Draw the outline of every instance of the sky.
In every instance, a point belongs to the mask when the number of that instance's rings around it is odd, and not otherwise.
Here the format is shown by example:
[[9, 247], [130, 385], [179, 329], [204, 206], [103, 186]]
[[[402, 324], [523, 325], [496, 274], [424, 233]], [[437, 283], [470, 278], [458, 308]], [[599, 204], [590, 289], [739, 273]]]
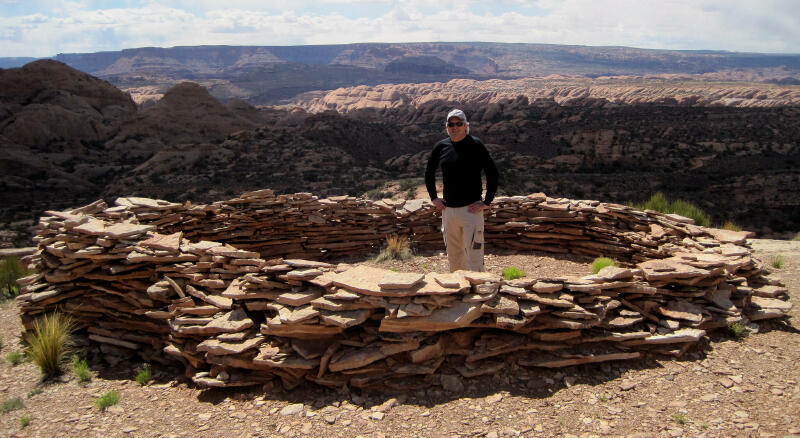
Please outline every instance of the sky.
[[293, 45], [383, 42], [471, 41], [618, 46], [659, 49], [700, 50], [800, 54], [800, 14], [795, 0], [467, 0], [440, 2], [425, 0], [389, 1], [343, 0], [253, 0], [66, 1], [0, 0], [0, 57], [47, 57], [62, 53], [84, 53], [142, 47], [164, 47], [202, 45]]

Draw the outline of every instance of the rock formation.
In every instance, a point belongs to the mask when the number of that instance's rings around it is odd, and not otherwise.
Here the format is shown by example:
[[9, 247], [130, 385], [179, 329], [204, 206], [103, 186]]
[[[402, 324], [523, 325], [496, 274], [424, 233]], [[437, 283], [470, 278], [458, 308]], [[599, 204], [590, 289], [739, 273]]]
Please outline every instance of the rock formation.
[[227, 106], [211, 96], [205, 88], [190, 82], [183, 82], [169, 89], [157, 103], [141, 111], [121, 124], [119, 133], [106, 146], [110, 148], [124, 148], [131, 138], [137, 139], [148, 138], [154, 140], [152, 147], [159, 150], [169, 146], [191, 143], [196, 143], [199, 137], [209, 143], [219, 143], [232, 133], [243, 130], [255, 129], [266, 121], [260, 117], [256, 109], [241, 101], [234, 100]]
[[650, 354], [682, 355], [710, 330], [739, 322], [781, 317], [791, 309], [784, 286], [768, 277], [747, 246], [745, 233], [695, 226], [690, 219], [606, 203], [549, 198], [543, 194], [498, 198], [487, 213], [486, 236], [494, 247], [610, 256], [622, 264], [582, 278], [524, 278], [507, 281], [491, 273], [467, 272], [418, 274], [342, 264], [335, 259], [375, 251], [386, 234], [404, 234], [419, 248], [442, 248], [437, 215], [428, 200], [372, 201], [344, 196], [321, 199], [308, 193], [276, 196], [270, 189], [207, 205], [182, 204], [143, 198], [119, 198], [111, 208], [102, 201], [67, 211], [50, 211], [41, 220], [37, 253], [30, 258], [38, 272], [19, 281], [24, 290], [18, 298], [26, 328], [42, 313], [59, 310], [74, 317], [91, 346], [112, 363], [134, 353], [146, 361], [180, 361], [198, 386], [246, 386], [278, 378], [288, 390], [306, 381], [328, 386], [381, 387], [402, 390], [498, 372], [507, 367], [560, 367], [613, 360], [634, 360]]
[[603, 78], [593, 79], [557, 76], [540, 78], [475, 80], [471, 79], [454, 79], [447, 82], [367, 85], [336, 89], [323, 93], [312, 93], [294, 100], [293, 104], [314, 112], [329, 110], [345, 112], [366, 108], [392, 108], [408, 105], [418, 106], [436, 100], [462, 102], [482, 106], [524, 96], [530, 100], [551, 99], [561, 105], [583, 105], [589, 100], [598, 100], [614, 104], [658, 104], [694, 106], [768, 107], [800, 104], [800, 87], [750, 83], [721, 83], [658, 78]]

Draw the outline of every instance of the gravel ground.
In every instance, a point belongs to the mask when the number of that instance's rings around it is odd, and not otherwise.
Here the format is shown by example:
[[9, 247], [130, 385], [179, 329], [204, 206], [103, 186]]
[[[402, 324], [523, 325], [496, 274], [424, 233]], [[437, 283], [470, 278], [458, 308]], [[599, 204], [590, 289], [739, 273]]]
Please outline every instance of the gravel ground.
[[[278, 383], [262, 387], [231, 390], [199, 390], [169, 370], [154, 369], [157, 381], [141, 387], [134, 380], [138, 364], [126, 364], [111, 368], [94, 365], [92, 382], [81, 385], [70, 371], [55, 381], [40, 383], [38, 371], [28, 360], [13, 366], [6, 359], [9, 353], [21, 350], [21, 330], [16, 303], [8, 302], [0, 306], [0, 332], [3, 341], [0, 368], [0, 400], [6, 402], [3, 412], [12, 407], [9, 401], [19, 397], [23, 406], [0, 414], [0, 436], [27, 437], [505, 437], [521, 436], [540, 437], [767, 437], [800, 436], [800, 315], [797, 302], [788, 319], [762, 323], [758, 332], [737, 341], [718, 331], [697, 349], [682, 358], [650, 357], [640, 361], [587, 365], [551, 371], [513, 370], [489, 377], [470, 379], [462, 393], [447, 393], [439, 388], [411, 389], [402, 393], [342, 392], [308, 386], [286, 393]], [[487, 270], [496, 272], [513, 265], [536, 277], [583, 275], [590, 273], [589, 259], [531, 254], [497, 254], [486, 255]], [[776, 271], [796, 297], [800, 289], [800, 242], [754, 241], [752, 246], [764, 261], [778, 254], [784, 257], [784, 266]], [[447, 271], [446, 257], [436, 253], [416, 256], [408, 261], [385, 263], [379, 266], [417, 272]], [[94, 405], [95, 398], [111, 389], [121, 394], [119, 403], [102, 412]], [[25, 428], [19, 420], [24, 417], [31, 419]]]

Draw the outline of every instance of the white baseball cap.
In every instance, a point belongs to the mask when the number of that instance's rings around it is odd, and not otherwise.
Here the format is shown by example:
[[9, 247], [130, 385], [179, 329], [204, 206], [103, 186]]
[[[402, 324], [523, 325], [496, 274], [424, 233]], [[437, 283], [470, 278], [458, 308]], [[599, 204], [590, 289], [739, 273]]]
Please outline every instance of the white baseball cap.
[[451, 118], [455, 117], [461, 119], [464, 123], [468, 123], [465, 113], [462, 110], [458, 109], [453, 109], [453, 110], [449, 112], [445, 121], [445, 125]]

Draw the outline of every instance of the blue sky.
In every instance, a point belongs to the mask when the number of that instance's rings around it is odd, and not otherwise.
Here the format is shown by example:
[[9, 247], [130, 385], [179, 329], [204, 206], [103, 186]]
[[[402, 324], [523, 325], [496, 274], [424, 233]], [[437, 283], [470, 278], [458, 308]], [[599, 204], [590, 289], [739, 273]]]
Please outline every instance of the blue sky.
[[800, 53], [800, 14], [795, 13], [797, 0], [514, 0], [439, 2], [424, 1], [308, 0], [239, 0], [83, 1], [0, 0], [0, 57], [21, 56], [41, 57], [64, 53], [80, 53], [148, 46], [169, 47], [180, 45], [287, 45], [371, 42], [474, 41], [624, 46], [660, 49], [720, 50], [777, 53]]

